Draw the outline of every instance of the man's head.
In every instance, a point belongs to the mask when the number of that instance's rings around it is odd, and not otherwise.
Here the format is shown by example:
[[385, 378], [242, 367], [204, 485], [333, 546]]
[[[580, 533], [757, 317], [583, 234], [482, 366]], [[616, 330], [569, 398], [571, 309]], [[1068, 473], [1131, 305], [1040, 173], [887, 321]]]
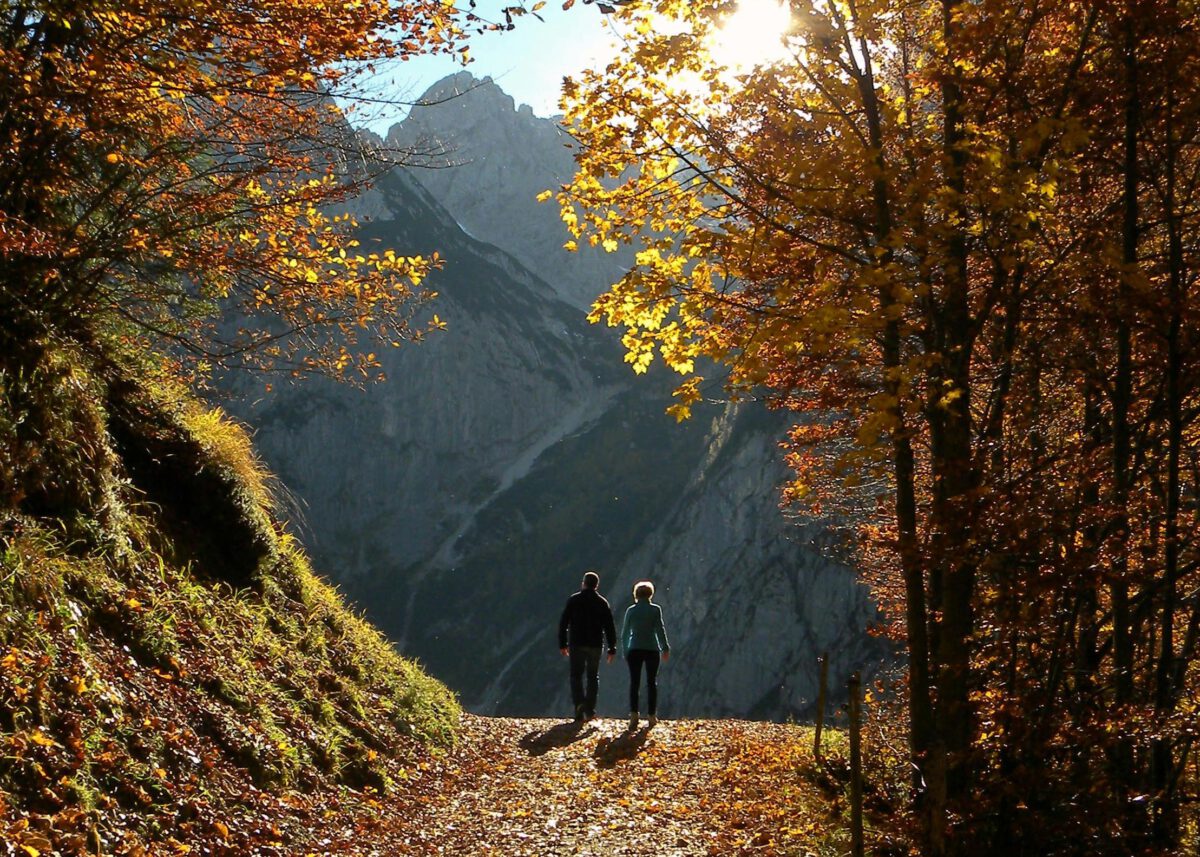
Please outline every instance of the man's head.
[[594, 571], [589, 570], [583, 575], [582, 586], [584, 590], [594, 590], [598, 589], [599, 581], [599, 575]]

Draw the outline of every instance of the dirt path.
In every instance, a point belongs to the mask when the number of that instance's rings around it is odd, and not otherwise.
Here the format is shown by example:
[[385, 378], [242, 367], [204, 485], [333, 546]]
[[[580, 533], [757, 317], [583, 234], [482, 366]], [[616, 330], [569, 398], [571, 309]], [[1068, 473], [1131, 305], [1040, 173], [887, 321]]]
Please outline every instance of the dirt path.
[[802, 855], [826, 853], [839, 826], [837, 802], [821, 791], [811, 765], [811, 733], [803, 727], [734, 721], [666, 721], [628, 733], [625, 722], [602, 718], [579, 727], [561, 720], [467, 717], [459, 749], [421, 778], [417, 796], [405, 807], [380, 805], [378, 816], [356, 826], [356, 853], [517, 857], [683, 857], [736, 854]]

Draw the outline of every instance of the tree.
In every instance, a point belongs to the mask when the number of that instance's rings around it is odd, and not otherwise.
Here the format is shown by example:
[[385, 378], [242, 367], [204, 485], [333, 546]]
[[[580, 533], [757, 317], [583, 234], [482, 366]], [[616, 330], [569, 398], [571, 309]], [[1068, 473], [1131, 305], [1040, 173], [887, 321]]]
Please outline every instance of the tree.
[[[0, 166], [0, 309], [5, 319], [5, 355], [10, 361], [23, 343], [57, 336], [102, 353], [122, 339], [192, 364], [219, 363], [288, 366], [300, 371], [372, 371], [373, 355], [350, 348], [360, 336], [388, 343], [419, 335], [410, 313], [426, 296], [421, 282], [436, 260], [359, 247], [348, 217], [331, 214], [330, 206], [353, 194], [371, 170], [332, 96], [353, 94], [357, 76], [374, 63], [429, 51], [457, 51], [463, 33], [451, 7], [436, 0], [324, 0], [320, 2], [195, 2], [80, 0], [73, 2], [6, 2], [0, 5], [0, 138], [6, 155]], [[215, 323], [221, 314], [255, 318], [238, 331]]]
[[[628, 361], [641, 371], [657, 356], [684, 375], [673, 411], [682, 418], [698, 396], [697, 357], [726, 361], [733, 387], [766, 385], [778, 406], [823, 415], [792, 432], [793, 499], [879, 501], [869, 558], [901, 609], [908, 652], [909, 721], [915, 792], [927, 854], [964, 853], [1001, 838], [1051, 849], [1124, 850], [1178, 835], [1169, 819], [1139, 840], [1148, 803], [1157, 819], [1174, 814], [1179, 773], [1192, 743], [1175, 724], [1197, 677], [1187, 665], [1196, 648], [1197, 599], [1180, 602], [1181, 579], [1196, 580], [1180, 461], [1192, 457], [1196, 360], [1182, 340], [1191, 312], [1191, 203], [1197, 103], [1185, 65], [1195, 52], [1194, 9], [1176, 4], [1050, 4], [1039, 2], [793, 2], [788, 59], [736, 78], [707, 56], [707, 37], [734, 3], [664, 1], [618, 11], [628, 42], [621, 60], [566, 84], [567, 121], [580, 139], [579, 173], [558, 198], [574, 236], [612, 247], [623, 241], [639, 245], [635, 267], [594, 305], [593, 318], [624, 327]], [[1124, 841], [1098, 836], [1113, 816], [1123, 819]]]

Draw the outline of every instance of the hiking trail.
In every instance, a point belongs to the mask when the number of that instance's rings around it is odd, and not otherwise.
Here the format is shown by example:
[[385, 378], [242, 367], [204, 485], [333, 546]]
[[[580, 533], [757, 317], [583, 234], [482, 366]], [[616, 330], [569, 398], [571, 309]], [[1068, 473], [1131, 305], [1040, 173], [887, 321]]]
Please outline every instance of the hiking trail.
[[692, 857], [696, 855], [816, 855], [841, 839], [841, 792], [812, 763], [810, 727], [726, 720], [661, 721], [651, 730], [644, 721], [631, 733], [625, 720], [602, 718], [581, 725], [562, 720], [465, 716], [458, 747], [446, 756], [423, 763], [410, 786], [397, 795], [373, 801], [350, 819], [341, 818], [336, 834], [316, 844], [325, 852], [367, 855], [444, 855], [512, 857]]

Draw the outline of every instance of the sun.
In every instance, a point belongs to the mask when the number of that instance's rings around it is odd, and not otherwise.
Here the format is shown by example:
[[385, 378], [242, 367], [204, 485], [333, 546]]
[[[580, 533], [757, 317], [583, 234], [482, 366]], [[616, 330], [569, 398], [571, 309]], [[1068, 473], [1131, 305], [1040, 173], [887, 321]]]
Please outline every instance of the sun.
[[776, 0], [740, 0], [735, 10], [722, 21], [712, 35], [710, 49], [713, 59], [736, 74], [782, 59], [789, 54], [783, 39], [791, 25], [791, 15], [787, 3]]

